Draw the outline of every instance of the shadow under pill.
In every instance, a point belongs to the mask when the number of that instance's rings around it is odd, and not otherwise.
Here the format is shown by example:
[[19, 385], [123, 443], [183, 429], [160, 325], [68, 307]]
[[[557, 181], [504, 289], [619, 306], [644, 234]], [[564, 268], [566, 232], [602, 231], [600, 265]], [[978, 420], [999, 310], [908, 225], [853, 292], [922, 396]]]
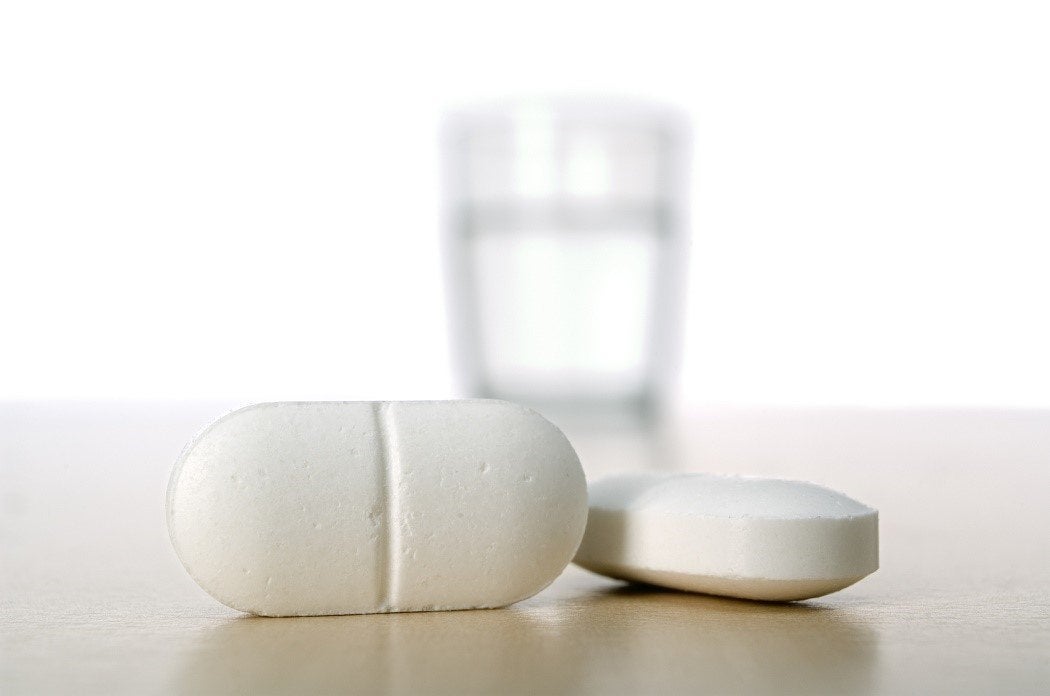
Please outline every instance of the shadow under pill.
[[[854, 610], [818, 602], [762, 602], [691, 593], [641, 584], [628, 584], [611, 588], [591, 598], [594, 614], [618, 617], [615, 629], [600, 638], [601, 646], [593, 646], [595, 669], [616, 669], [609, 664], [621, 659], [649, 666], [650, 673], [679, 676], [675, 684], [690, 678], [706, 692], [866, 693], [875, 690], [874, 677], [878, 656], [879, 632]], [[624, 691], [644, 690], [653, 685], [631, 674], [625, 674]]]
[[[325, 693], [348, 692], [379, 693], [506, 693], [509, 684], [555, 691], [574, 691], [580, 666], [553, 641], [544, 622], [512, 609], [289, 618], [241, 617], [205, 631], [176, 677], [175, 690], [188, 693]], [[534, 669], [544, 670], [539, 682]]]
[[816, 603], [762, 603], [692, 594], [639, 585], [615, 586], [608, 589], [532, 600], [506, 609], [301, 618], [238, 617], [204, 631], [175, 677], [175, 690], [190, 693], [362, 692], [403, 693], [513, 693], [593, 692], [610, 693], [673, 692], [685, 689], [702, 691], [871, 692], [878, 644], [876, 631], [849, 610]]

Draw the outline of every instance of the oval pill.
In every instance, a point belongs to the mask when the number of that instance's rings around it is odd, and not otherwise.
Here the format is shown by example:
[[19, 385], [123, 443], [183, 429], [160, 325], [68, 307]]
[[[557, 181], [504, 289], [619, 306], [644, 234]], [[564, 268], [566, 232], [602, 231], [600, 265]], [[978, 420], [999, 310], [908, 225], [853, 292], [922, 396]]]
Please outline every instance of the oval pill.
[[576, 453], [561, 432], [532, 409], [492, 399], [437, 402], [313, 402], [260, 404], [236, 411], [216, 421], [191, 442], [177, 462], [169, 484], [167, 510], [170, 535], [177, 554], [191, 576], [207, 592], [231, 608], [270, 617], [498, 607], [529, 597], [548, 585], [571, 560], [583, 534], [587, 513], [586, 482]]
[[589, 517], [585, 534], [574, 561], [585, 568], [612, 577], [704, 593], [759, 600], [797, 600], [820, 596], [849, 586], [878, 568], [878, 512], [831, 489], [800, 481], [693, 474], [646, 473], [610, 477], [591, 485]]

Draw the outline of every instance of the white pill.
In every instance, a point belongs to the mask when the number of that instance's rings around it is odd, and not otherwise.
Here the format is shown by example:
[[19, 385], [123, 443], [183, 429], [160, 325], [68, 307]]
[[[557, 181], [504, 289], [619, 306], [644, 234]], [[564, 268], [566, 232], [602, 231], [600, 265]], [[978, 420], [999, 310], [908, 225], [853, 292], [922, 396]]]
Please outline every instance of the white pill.
[[704, 593], [760, 600], [796, 600], [820, 596], [851, 585], [878, 568], [878, 512], [833, 490], [800, 481], [690, 474], [653, 474], [624, 475], [605, 479], [591, 486], [589, 517], [584, 539], [574, 560], [583, 567], [612, 577]]
[[213, 423], [188, 446], [174, 468], [168, 492], [168, 523], [173, 546], [187, 570], [203, 589], [231, 608], [267, 616], [316, 615], [498, 607], [529, 597], [548, 585], [570, 561], [582, 537], [587, 515], [587, 487], [577, 456], [561, 432], [533, 410], [502, 401], [468, 400], [439, 402], [334, 402], [261, 404], [234, 412]]

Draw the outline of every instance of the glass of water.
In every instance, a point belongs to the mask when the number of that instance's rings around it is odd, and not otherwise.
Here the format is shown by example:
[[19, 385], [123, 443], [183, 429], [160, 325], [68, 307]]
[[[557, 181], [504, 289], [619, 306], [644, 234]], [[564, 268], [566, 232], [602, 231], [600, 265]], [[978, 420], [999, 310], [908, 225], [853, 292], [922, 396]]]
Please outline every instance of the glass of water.
[[445, 143], [449, 277], [459, 374], [469, 394], [518, 401], [540, 408], [582, 415], [628, 415], [643, 421], [654, 419], [666, 398], [673, 372], [685, 244], [685, 172], [688, 144], [684, 120], [667, 109], [619, 100], [526, 101], [457, 113], [448, 120]]

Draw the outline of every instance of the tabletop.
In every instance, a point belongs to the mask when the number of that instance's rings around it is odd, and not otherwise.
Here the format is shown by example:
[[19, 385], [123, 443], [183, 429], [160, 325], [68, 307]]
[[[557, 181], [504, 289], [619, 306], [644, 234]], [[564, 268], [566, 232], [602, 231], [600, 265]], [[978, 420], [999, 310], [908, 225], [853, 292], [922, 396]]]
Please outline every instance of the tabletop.
[[76, 693], [492, 693], [664, 694], [683, 693], [1050, 693], [1050, 411], [707, 409], [684, 416], [656, 431], [568, 429], [590, 480], [614, 471], [647, 468], [767, 475], [810, 480], [842, 491], [880, 511], [881, 569], [847, 590], [803, 603], [760, 603], [684, 593], [608, 580], [571, 565], [547, 590], [508, 609], [332, 617], [266, 619], [241, 614], [214, 601], [191, 581], [171, 550], [165, 525], [164, 492], [172, 463], [193, 434], [235, 403], [0, 403], [0, 692], [5, 694]]

